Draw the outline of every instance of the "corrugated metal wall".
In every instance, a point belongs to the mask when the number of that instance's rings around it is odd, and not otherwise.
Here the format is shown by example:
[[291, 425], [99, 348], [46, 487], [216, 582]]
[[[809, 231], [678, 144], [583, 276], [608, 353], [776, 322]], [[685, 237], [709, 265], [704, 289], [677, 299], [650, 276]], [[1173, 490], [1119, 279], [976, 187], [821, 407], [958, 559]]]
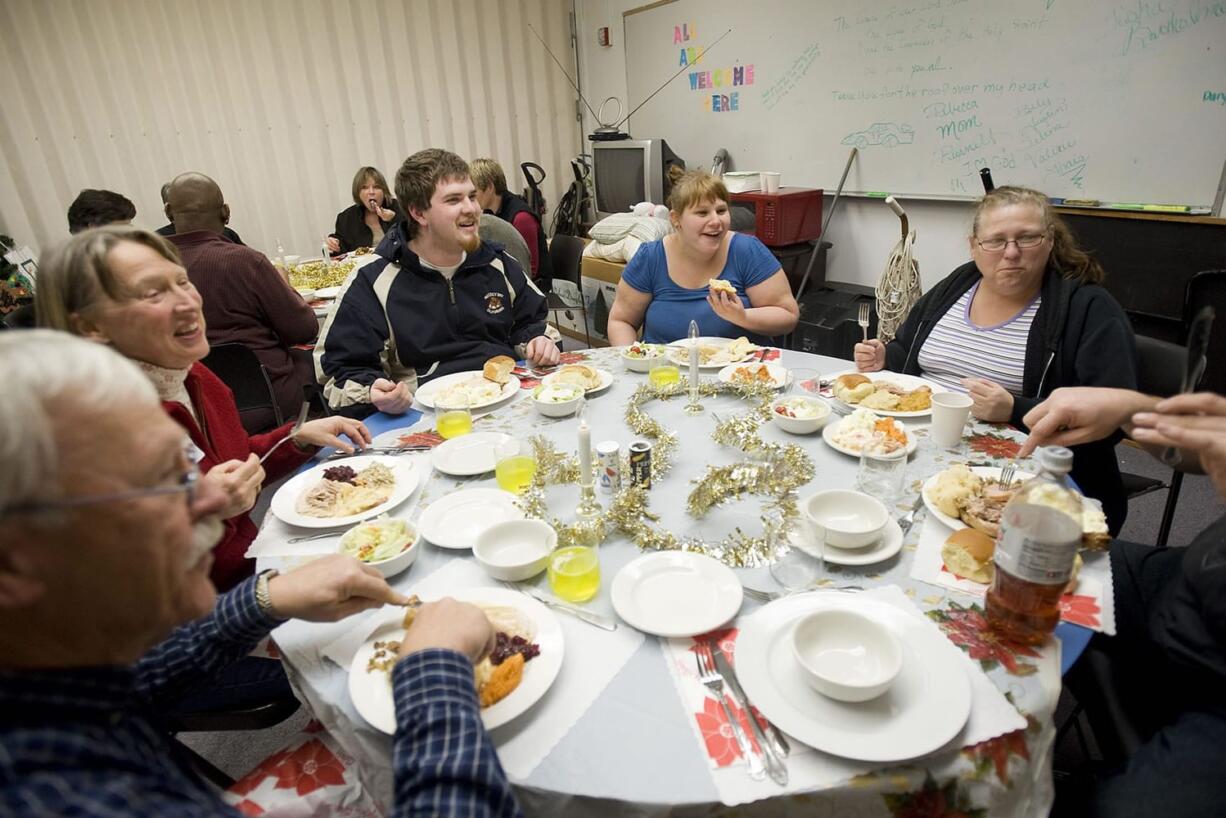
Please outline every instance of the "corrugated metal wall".
[[422, 147], [446, 147], [467, 158], [492, 155], [505, 167], [512, 190], [524, 187], [518, 163], [532, 160], [546, 168], [550, 216], [571, 175], [568, 162], [581, 149], [571, 87], [527, 27], [532, 24], [572, 75], [575, 69], [569, 33], [570, 0], [2, 0], [0, 8], [0, 231], [36, 247], [47, 247], [67, 236], [66, 208], [83, 187], [120, 191], [137, 204], [137, 224], [154, 229], [164, 223], [159, 193], [162, 184], [185, 170], [202, 171], [218, 181], [232, 210], [231, 224], [249, 244], [272, 254], [279, 237], [289, 253], [316, 254], [338, 211], [351, 204], [350, 183], [358, 166], [378, 166], [390, 181], [403, 158]]

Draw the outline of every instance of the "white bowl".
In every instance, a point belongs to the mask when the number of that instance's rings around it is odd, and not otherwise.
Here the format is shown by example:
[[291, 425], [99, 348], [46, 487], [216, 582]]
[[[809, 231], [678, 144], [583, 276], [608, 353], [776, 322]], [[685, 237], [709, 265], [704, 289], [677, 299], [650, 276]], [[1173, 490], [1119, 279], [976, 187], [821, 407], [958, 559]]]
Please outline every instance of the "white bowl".
[[848, 610], [824, 610], [809, 614], [798, 621], [792, 631], [792, 650], [806, 681], [819, 692], [831, 698], [848, 702], [862, 702], [878, 697], [887, 691], [901, 670], [902, 652], [898, 638], [885, 626], [861, 614]]
[[648, 373], [653, 365], [665, 355], [663, 345], [651, 344], [653, 345], [644, 345], [656, 350], [657, 354], [649, 357], [631, 357], [626, 354], [626, 349], [621, 352], [621, 359], [626, 369], [633, 372], [644, 373]]
[[[415, 561], [421, 549], [421, 536], [420, 529], [415, 525], [409, 522], [409, 527], [413, 534], [413, 540], [409, 546], [394, 556], [380, 561], [361, 561], [366, 565], [376, 568], [385, 578], [390, 578], [408, 569]], [[353, 527], [350, 531], [372, 523], [378, 523], [379, 519], [362, 522]], [[342, 546], [338, 546], [338, 550], [342, 553], [347, 553]]]
[[316, 295], [316, 290], [312, 288], [296, 288], [296, 290], [304, 300], [309, 301], [314, 299]]
[[550, 554], [557, 545], [557, 534], [549, 524], [537, 519], [504, 520], [491, 526], [478, 535], [473, 551], [478, 562], [491, 577], [501, 580], [518, 582], [537, 575], [546, 568]]
[[879, 500], [861, 492], [841, 489], [820, 491], [801, 500], [801, 513], [825, 544], [836, 548], [851, 549], [863, 548], [879, 541], [890, 518], [889, 510]]
[[[535, 409], [541, 414], [548, 417], [566, 417], [577, 411], [579, 405], [585, 394], [584, 390], [581, 386], [573, 384], [543, 384], [535, 388], [532, 395], [532, 402]], [[571, 396], [568, 400], [560, 402], [549, 402], [540, 400], [538, 396], [545, 390], [570, 392]]]
[[[771, 418], [783, 431], [794, 434], [811, 434], [824, 427], [832, 415], [832, 406], [822, 398], [805, 395], [792, 395], [779, 398], [771, 403]], [[793, 418], [778, 413], [775, 408], [786, 401], [802, 401], [807, 404], [813, 405], [817, 410], [817, 416], [812, 418]]]

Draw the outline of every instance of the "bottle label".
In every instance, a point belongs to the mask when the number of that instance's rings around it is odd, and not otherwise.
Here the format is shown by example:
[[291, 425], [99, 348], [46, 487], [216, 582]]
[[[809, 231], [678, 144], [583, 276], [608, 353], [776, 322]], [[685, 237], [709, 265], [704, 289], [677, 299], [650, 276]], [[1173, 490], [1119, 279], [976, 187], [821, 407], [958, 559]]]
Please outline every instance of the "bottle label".
[[1022, 580], [1046, 585], [1067, 583], [1071, 575], [1075, 556], [1081, 540], [1081, 526], [1067, 515], [1053, 507], [1028, 504], [1010, 504], [1005, 511], [994, 557], [997, 568], [1012, 576]]

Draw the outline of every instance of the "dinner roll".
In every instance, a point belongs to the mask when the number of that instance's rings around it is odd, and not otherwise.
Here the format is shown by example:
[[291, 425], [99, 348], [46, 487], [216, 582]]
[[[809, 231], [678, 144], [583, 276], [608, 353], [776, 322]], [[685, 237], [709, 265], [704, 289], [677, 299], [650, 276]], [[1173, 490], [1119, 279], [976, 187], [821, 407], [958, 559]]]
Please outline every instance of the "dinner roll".
[[985, 584], [991, 583], [994, 576], [994, 566], [993, 561], [995, 542], [989, 537], [977, 530], [968, 528], [954, 532], [942, 546], [941, 555], [947, 570], [962, 578]]
[[485, 379], [500, 384], [507, 384], [510, 380], [511, 374], [515, 366], [515, 361], [508, 356], [502, 355], [493, 357], [485, 362], [483, 372]]

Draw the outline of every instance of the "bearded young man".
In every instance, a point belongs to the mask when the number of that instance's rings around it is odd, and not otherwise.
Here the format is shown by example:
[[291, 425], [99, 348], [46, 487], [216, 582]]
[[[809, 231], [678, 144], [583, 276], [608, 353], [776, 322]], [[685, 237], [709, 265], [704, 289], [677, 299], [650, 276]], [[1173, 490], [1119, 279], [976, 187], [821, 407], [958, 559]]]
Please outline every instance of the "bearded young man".
[[[218, 596], [209, 578], [212, 548], [222, 530], [217, 514], [227, 499], [216, 483], [201, 482], [183, 429], [164, 411], [151, 381], [130, 361], [103, 345], [50, 330], [28, 330], [0, 336], [0, 554], [0, 818], [55, 816], [159, 818], [237, 818], [237, 812], [176, 756], [173, 742], [150, 717], [161, 705], [247, 655], [257, 643], [288, 618], [330, 622], [385, 604], [407, 604], [376, 570], [342, 554], [325, 557], [283, 574], [265, 572]], [[393, 761], [396, 800], [391, 815], [519, 816], [519, 810], [481, 721], [472, 668], [494, 645], [493, 630], [480, 608], [445, 598], [420, 607], [391, 675], [397, 716]]]
[[478, 231], [481, 209], [467, 163], [452, 152], [429, 148], [407, 158], [396, 175], [395, 192], [407, 219], [389, 231], [370, 261], [349, 278], [323, 328], [315, 349], [316, 372], [334, 411], [359, 418], [377, 410], [399, 415], [409, 408], [416, 386], [435, 377], [461, 371], [481, 370], [485, 361], [497, 355], [526, 358], [534, 365], [557, 364], [560, 351], [546, 335], [546, 300], [512, 256], [481, 241]]

